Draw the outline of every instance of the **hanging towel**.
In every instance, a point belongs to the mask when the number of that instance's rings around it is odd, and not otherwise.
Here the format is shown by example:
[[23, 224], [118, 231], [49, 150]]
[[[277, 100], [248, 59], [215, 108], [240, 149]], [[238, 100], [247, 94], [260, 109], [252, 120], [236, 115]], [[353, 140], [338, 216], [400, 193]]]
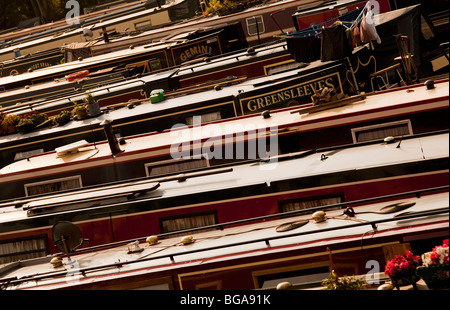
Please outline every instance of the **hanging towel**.
[[337, 60], [342, 59], [351, 55], [352, 51], [353, 39], [353, 34], [352, 30], [348, 30], [341, 24], [338, 24], [327, 27], [322, 30], [321, 45], [321, 60], [324, 61]]

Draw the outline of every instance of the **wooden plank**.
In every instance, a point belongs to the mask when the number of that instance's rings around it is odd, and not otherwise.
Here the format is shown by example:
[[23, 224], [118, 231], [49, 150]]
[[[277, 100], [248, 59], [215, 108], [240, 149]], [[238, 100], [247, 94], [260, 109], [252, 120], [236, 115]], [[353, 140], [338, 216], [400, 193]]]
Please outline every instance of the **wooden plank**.
[[346, 105], [352, 104], [355, 102], [361, 101], [365, 99], [366, 97], [366, 93], [354, 96], [353, 96], [339, 100], [321, 104], [292, 111], [291, 110], [291, 114], [297, 113], [301, 114], [312, 113], [325, 110], [334, 108]]

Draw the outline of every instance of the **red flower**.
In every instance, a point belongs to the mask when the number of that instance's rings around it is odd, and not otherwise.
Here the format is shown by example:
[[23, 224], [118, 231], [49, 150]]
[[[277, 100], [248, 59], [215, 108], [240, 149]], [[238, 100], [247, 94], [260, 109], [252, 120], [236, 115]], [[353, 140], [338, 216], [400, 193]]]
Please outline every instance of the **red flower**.
[[386, 264], [385, 269], [385, 274], [392, 274], [404, 272], [409, 272], [407, 271], [413, 270], [419, 265], [420, 261], [420, 256], [412, 254], [408, 249], [405, 253], [405, 256], [397, 255]]

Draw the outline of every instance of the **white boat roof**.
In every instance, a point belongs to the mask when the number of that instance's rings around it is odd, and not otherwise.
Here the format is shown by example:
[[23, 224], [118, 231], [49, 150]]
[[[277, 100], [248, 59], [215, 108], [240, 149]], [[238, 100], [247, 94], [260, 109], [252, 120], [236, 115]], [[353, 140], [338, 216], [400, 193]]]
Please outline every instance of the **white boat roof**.
[[[352, 218], [345, 217], [342, 210], [326, 210], [326, 222], [315, 223], [308, 214], [287, 218], [227, 227], [222, 230], [218, 230], [190, 233], [195, 243], [181, 246], [180, 237], [169, 237], [160, 239], [158, 244], [151, 246], [143, 242], [138, 243], [143, 252], [127, 254], [128, 248], [126, 244], [116, 246], [109, 248], [71, 254], [71, 259], [77, 262], [79, 270], [86, 270], [85, 276], [80, 278], [75, 282], [67, 281], [66, 274], [71, 268], [64, 265], [54, 269], [50, 263], [52, 256], [43, 258], [7, 264], [0, 268], [0, 279], [26, 278], [25, 282], [9, 286], [8, 289], [21, 289], [69, 287], [78, 283], [99, 281], [159, 271], [167, 269], [206, 265], [211, 263], [229, 261], [241, 258], [263, 259], [263, 254], [284, 253], [288, 256], [290, 251], [314, 251], [314, 247], [331, 246], [337, 244], [359, 240], [374, 229], [369, 222], [388, 220], [392, 221], [376, 223], [376, 234], [371, 234], [370, 238], [381, 240], [386, 237], [417, 232], [424, 232], [434, 229], [448, 229], [448, 205], [449, 192], [423, 195], [419, 198], [400, 198], [382, 202], [377, 202], [355, 207], [356, 216]], [[389, 214], [361, 213], [365, 211], [373, 212], [377, 211], [388, 205], [407, 202], [413, 205], [404, 211]], [[276, 232], [278, 225], [301, 220], [310, 220], [307, 224], [290, 231]], [[402, 218], [398, 216], [409, 212], [409, 216], [422, 212], [443, 212], [414, 218]], [[108, 269], [101, 267], [111, 265]], [[46, 277], [34, 281], [41, 276]]]
[[62, 78], [61, 73], [68, 71], [81, 71], [87, 66], [104, 63], [113, 60], [124, 58], [128, 58], [133, 56], [147, 53], [159, 50], [164, 47], [168, 47], [177, 44], [173, 42], [168, 42], [157, 45], [147, 46], [149, 45], [137, 46], [132, 49], [128, 49], [116, 51], [107, 54], [95, 56], [53, 66], [36, 70], [32, 72], [27, 72], [14, 76], [8, 76], [0, 78], [0, 86], [16, 82], [22, 80], [32, 80], [47, 76], [54, 76], [57, 78]]
[[[188, 195], [211, 193], [228, 189], [244, 188], [248, 186], [260, 185], [271, 186], [279, 182], [324, 175], [329, 175], [351, 171], [360, 171], [369, 169], [414, 163], [418, 164], [433, 159], [444, 159], [449, 157], [449, 133], [406, 139], [402, 139], [401, 146], [397, 148], [398, 143], [385, 144], [381, 143], [345, 148], [334, 148], [321, 152], [302, 152], [298, 155], [292, 154], [283, 155], [287, 159], [281, 160], [274, 158], [268, 161], [237, 164], [223, 168], [218, 167], [205, 172], [186, 173], [186, 180], [179, 182], [178, 175], [169, 180], [161, 181], [155, 178], [120, 183], [121, 191], [128, 192], [142, 191], [145, 186], [155, 189], [139, 197], [139, 200], [181, 197]], [[91, 196], [93, 192], [100, 189], [82, 188], [73, 192], [52, 194], [39, 198], [25, 198], [9, 203], [2, 204], [0, 211], [0, 223], [12, 222], [27, 219], [27, 211], [16, 207], [18, 201], [25, 206], [34, 207], [44, 206], [51, 204], [64, 196], [83, 195]], [[86, 158], [98, 152], [93, 148], [89, 148], [82, 152], [62, 158], [53, 158], [54, 166], [48, 165], [49, 159], [45, 162], [48, 166], [39, 171], [28, 165], [28, 171], [14, 174], [9, 177], [5, 173], [3, 182], [18, 178], [37, 177], [41, 172], [43, 177], [53, 173], [64, 163], [64, 158]], [[108, 156], [104, 162], [98, 160], [94, 163], [81, 162], [78, 169], [87, 169], [92, 164], [103, 165], [107, 160], [111, 163], [118, 160]], [[95, 204], [88, 208], [108, 208], [108, 204], [99, 206]], [[106, 183], [104, 189], [109, 189]], [[110, 185], [114, 188], [118, 185]], [[66, 212], [63, 210], [54, 212]], [[6, 172], [5, 167], [2, 172]]]
[[[70, 37], [77, 34], [82, 34], [85, 28], [90, 29], [100, 29], [103, 27], [107, 27], [128, 20], [136, 18], [142, 16], [148, 15], [154, 12], [157, 12], [161, 9], [155, 8], [144, 10], [122, 16], [93, 24], [88, 26], [75, 29], [70, 29], [62, 33], [58, 33], [34, 40], [11, 46], [6, 48], [0, 49], [0, 54], [8, 53], [12, 52], [16, 49], [25, 49], [30, 46], [38, 45], [49, 41], [55, 39], [60, 39], [66, 37]], [[174, 0], [167, 4], [161, 5], [162, 9], [168, 8], [183, 2], [185, 0]]]

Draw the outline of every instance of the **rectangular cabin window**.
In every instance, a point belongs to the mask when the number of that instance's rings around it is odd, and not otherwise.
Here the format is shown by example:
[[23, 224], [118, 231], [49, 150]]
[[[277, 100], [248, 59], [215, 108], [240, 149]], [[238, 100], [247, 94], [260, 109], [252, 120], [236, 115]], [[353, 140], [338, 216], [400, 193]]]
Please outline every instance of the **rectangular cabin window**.
[[150, 65], [151, 71], [160, 70], [162, 68], [161, 63], [159, 59], [154, 59], [156, 60], [151, 60], [149, 61]]
[[217, 224], [217, 215], [215, 210], [210, 212], [192, 214], [188, 214], [177, 216], [164, 218], [160, 218], [160, 225], [162, 233], [166, 233], [184, 230], [188, 229], [204, 227], [207, 226]]
[[145, 164], [146, 174], [148, 176], [157, 176], [188, 171], [193, 170], [210, 167], [209, 161], [207, 158], [203, 157], [199, 159], [189, 158], [185, 158], [162, 161], [154, 163], [149, 164]]
[[194, 116], [190, 116], [186, 118], [186, 124], [189, 126], [191, 126], [200, 122], [201, 124], [210, 122], [222, 119], [220, 111], [216, 111], [214, 112], [206, 113], [199, 115]]
[[256, 16], [249, 18], [246, 19], [247, 26], [247, 30], [249, 35], [257, 35], [259, 32], [260, 34], [265, 32], [265, 29], [263, 19], [261, 15], [257, 16]]
[[33, 183], [25, 184], [25, 192], [26, 196], [29, 196], [42, 194], [56, 192], [73, 189], [80, 188], [82, 187], [82, 182], [81, 177], [82, 176], [79, 175], [70, 177], [63, 178], [50, 180], [38, 182]]
[[388, 136], [399, 137], [404, 136], [408, 136], [413, 134], [413, 132], [410, 120], [403, 120], [369, 126], [355, 128], [351, 129], [352, 137], [354, 143], [357, 143], [369, 141], [382, 140]]
[[304, 210], [322, 206], [336, 204], [340, 203], [344, 201], [343, 195], [339, 194], [339, 195], [330, 196], [324, 197], [326, 196], [318, 197], [310, 197], [291, 200], [279, 201], [279, 212], [281, 213], [299, 210]]
[[0, 241], [0, 264], [3, 264], [17, 261], [45, 256], [49, 254], [47, 240], [47, 235], [39, 235], [29, 238], [25, 238], [10, 240]]
[[16, 161], [24, 159], [29, 158], [34, 155], [39, 154], [44, 152], [44, 149], [42, 148], [38, 148], [40, 149], [35, 149], [27, 151], [19, 152], [15, 153], [14, 161]]

